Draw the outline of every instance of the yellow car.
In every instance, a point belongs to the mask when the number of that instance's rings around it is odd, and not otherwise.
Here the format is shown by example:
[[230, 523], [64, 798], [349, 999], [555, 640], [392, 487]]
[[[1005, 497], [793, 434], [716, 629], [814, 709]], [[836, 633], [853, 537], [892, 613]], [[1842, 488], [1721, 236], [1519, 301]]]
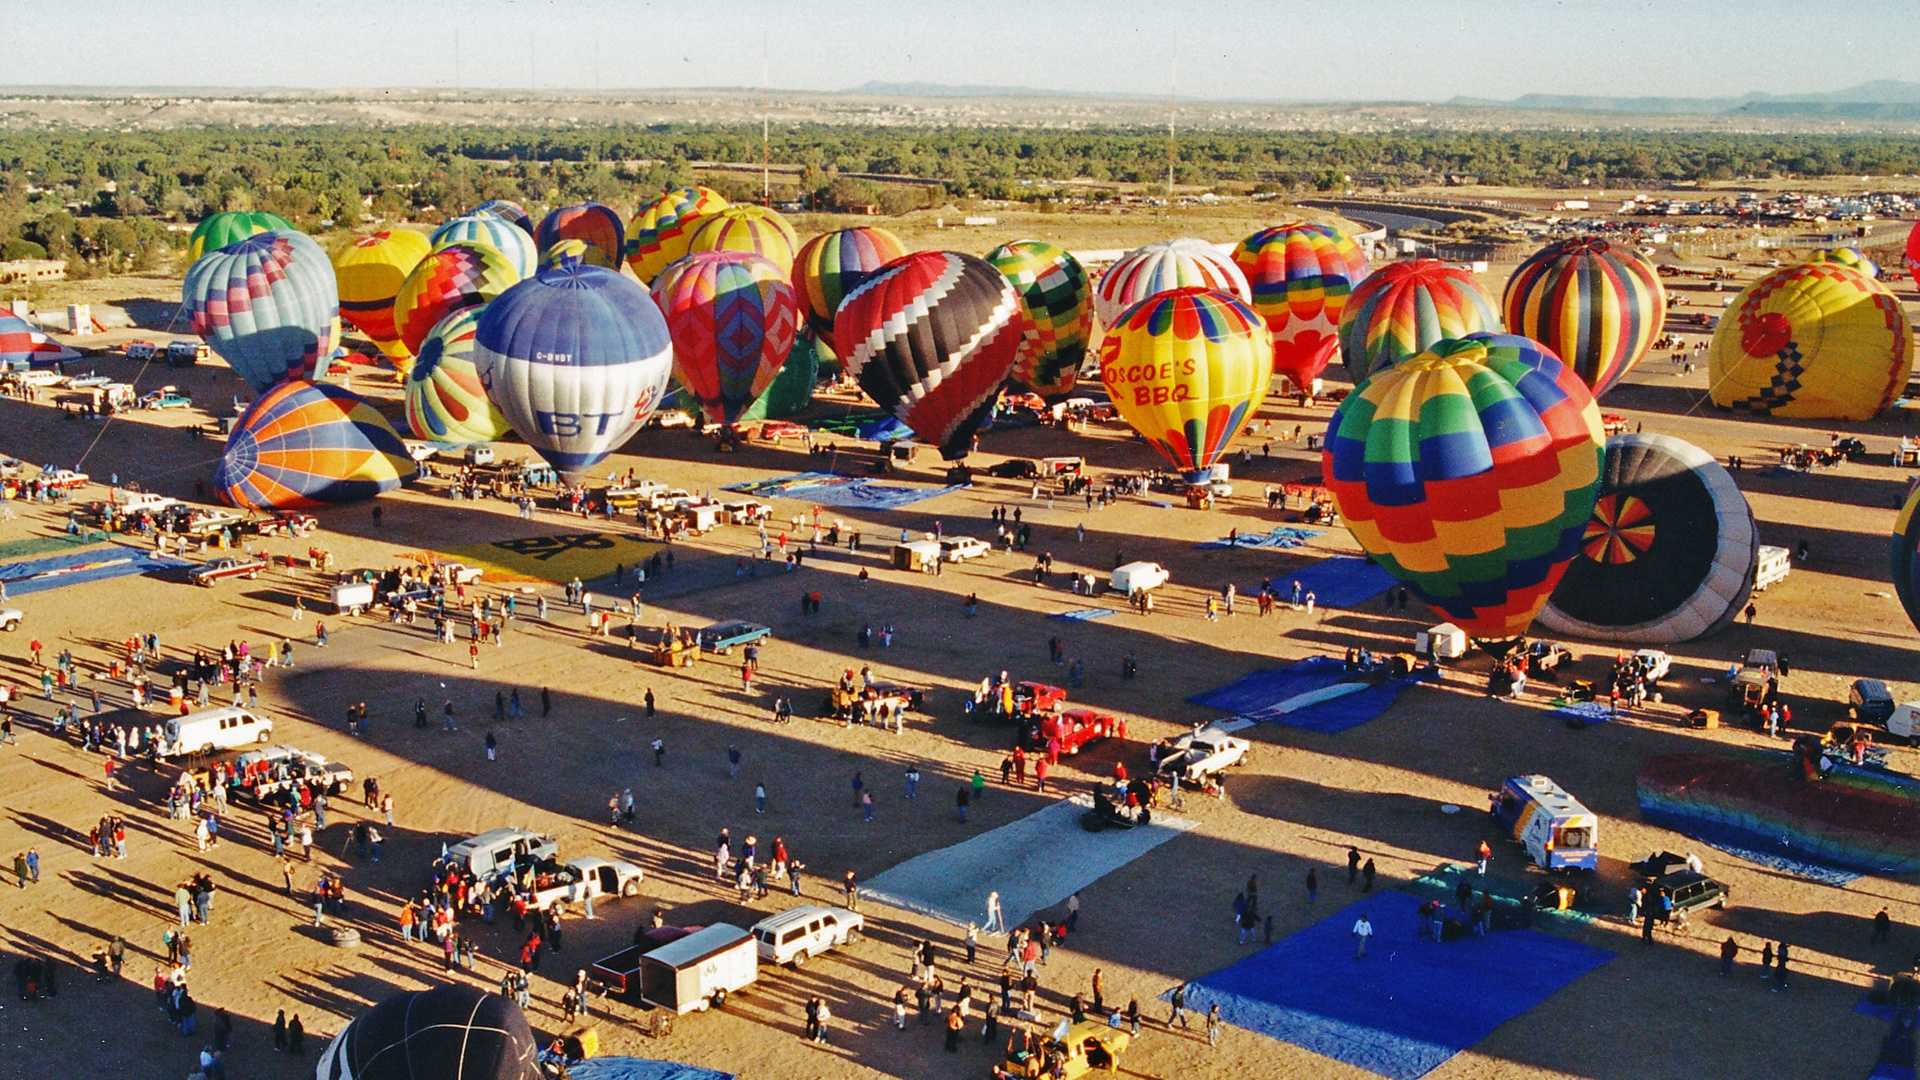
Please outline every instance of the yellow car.
[[1096, 1070], [1117, 1071], [1119, 1059], [1130, 1044], [1131, 1038], [1127, 1031], [1096, 1021], [1089, 1020], [1076, 1023], [1061, 1021], [1048, 1038], [1034, 1040], [1034, 1052], [1024, 1052], [1017, 1049], [1018, 1037], [1010, 1044], [1003, 1067], [1004, 1073], [1017, 1077], [1040, 1077], [1049, 1075], [1047, 1064], [1056, 1057], [1064, 1058], [1064, 1076], [1071, 1080]]

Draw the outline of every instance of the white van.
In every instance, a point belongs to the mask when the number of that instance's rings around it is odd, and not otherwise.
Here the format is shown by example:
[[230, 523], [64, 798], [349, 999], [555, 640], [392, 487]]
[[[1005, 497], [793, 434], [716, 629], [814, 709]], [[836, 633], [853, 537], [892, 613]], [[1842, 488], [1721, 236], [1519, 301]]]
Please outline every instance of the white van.
[[801, 905], [761, 920], [752, 929], [760, 960], [803, 967], [809, 958], [859, 939], [864, 927], [864, 916], [850, 910], [820, 905]]
[[159, 753], [163, 757], [185, 754], [202, 754], [219, 750], [228, 750], [267, 744], [274, 728], [271, 720], [243, 708], [221, 707], [198, 711], [167, 720]]
[[524, 829], [504, 827], [487, 831], [453, 845], [445, 858], [455, 866], [468, 871], [481, 880], [492, 881], [512, 873], [520, 862], [536, 862], [557, 857], [557, 844], [552, 838]]
[[1886, 729], [1890, 735], [1912, 742], [1920, 738], [1920, 702], [1907, 702], [1898, 704], [1885, 722]]
[[1167, 583], [1171, 577], [1166, 568], [1156, 562], [1134, 561], [1115, 568], [1111, 573], [1110, 589], [1131, 596], [1137, 591], [1149, 591]]
[[1771, 585], [1784, 580], [1788, 577], [1792, 568], [1790, 552], [1786, 547], [1766, 545], [1759, 545], [1755, 565], [1753, 591], [1758, 592], [1763, 591]]
[[131, 515], [142, 513], [158, 513], [179, 504], [180, 500], [148, 492], [125, 493], [120, 499], [119, 506], [124, 513]]

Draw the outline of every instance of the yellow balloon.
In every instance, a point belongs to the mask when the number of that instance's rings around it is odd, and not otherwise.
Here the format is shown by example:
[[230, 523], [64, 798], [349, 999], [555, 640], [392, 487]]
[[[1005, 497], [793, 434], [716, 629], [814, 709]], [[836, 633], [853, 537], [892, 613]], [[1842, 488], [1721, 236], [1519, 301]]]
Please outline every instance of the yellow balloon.
[[1865, 420], [1879, 414], [1904, 387], [1910, 366], [1911, 330], [1897, 299], [1884, 285], [1845, 265], [1820, 262], [1787, 267], [1770, 273], [1747, 288], [1721, 316], [1709, 349], [1710, 397], [1720, 407], [1788, 418]]
[[1101, 345], [1101, 374], [1115, 408], [1172, 466], [1197, 483], [1224, 454], [1232, 438], [1246, 426], [1266, 392], [1272, 373], [1271, 335], [1262, 316], [1237, 296], [1191, 286], [1158, 293], [1121, 312]]
[[700, 217], [688, 245], [688, 254], [706, 251], [732, 250], [753, 252], [767, 258], [786, 276], [790, 275], [798, 245], [796, 231], [778, 212], [760, 206], [736, 204]]
[[391, 358], [408, 355], [395, 326], [394, 301], [408, 275], [432, 249], [427, 235], [407, 229], [392, 229], [361, 235], [346, 241], [333, 252], [332, 261], [338, 287], [341, 316]]

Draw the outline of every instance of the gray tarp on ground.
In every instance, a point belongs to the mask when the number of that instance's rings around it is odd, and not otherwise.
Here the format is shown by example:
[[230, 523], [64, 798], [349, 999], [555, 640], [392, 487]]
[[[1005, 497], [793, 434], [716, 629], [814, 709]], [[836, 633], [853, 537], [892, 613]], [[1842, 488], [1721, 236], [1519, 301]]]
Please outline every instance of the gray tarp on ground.
[[626, 1057], [592, 1058], [572, 1065], [568, 1069], [569, 1080], [733, 1080], [734, 1074], [672, 1062]]
[[918, 855], [870, 879], [860, 890], [864, 897], [959, 924], [984, 922], [988, 892], [1000, 892], [1003, 914], [1010, 928], [1066, 900], [1069, 896], [1195, 826], [1193, 821], [1155, 814], [1149, 826], [1089, 833], [1080, 828], [1079, 817], [1091, 807], [1090, 797], [1076, 796], [954, 845]]

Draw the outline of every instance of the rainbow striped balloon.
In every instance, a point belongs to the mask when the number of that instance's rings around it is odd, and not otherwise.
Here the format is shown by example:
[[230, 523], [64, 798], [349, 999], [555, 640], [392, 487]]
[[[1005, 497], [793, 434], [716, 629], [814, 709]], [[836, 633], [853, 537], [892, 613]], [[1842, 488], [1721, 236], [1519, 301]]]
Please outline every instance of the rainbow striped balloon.
[[1060, 398], [1071, 392], [1088, 348], [1092, 327], [1092, 298], [1089, 278], [1083, 267], [1069, 252], [1053, 244], [1029, 239], [998, 246], [985, 257], [1011, 281], [1020, 298], [1028, 324], [1011, 378], [1045, 398]]
[[400, 437], [375, 407], [339, 385], [288, 379], [263, 392], [240, 417], [215, 468], [214, 482], [221, 499], [233, 506], [261, 510], [301, 508], [363, 500], [408, 483], [417, 476], [417, 468]]
[[759, 254], [780, 268], [784, 275], [791, 272], [798, 243], [796, 231], [778, 212], [755, 205], [732, 205], [700, 218], [690, 238], [687, 250], [689, 254], [707, 251], [745, 251]]
[[626, 257], [629, 266], [643, 284], [650, 283], [666, 266], [687, 254], [692, 232], [703, 215], [714, 213], [731, 205], [724, 197], [704, 186], [689, 186], [670, 190], [640, 208], [627, 226]]
[[1507, 329], [1545, 344], [1573, 366], [1598, 399], [1614, 386], [1647, 354], [1663, 326], [1668, 306], [1664, 289], [1654, 268], [1629, 250], [1597, 237], [1577, 237], [1550, 244], [1519, 265], [1506, 284], [1502, 304]]
[[529, 276], [536, 271], [538, 253], [529, 234], [509, 221], [493, 214], [475, 213], [452, 219], [439, 227], [428, 237], [431, 248], [438, 248], [460, 242], [477, 242], [490, 245], [507, 257], [521, 277]]
[[701, 252], [672, 263], [655, 280], [651, 295], [665, 318], [673, 344], [672, 357], [674, 375], [696, 399], [707, 421], [732, 425], [774, 381], [793, 346], [799, 327], [799, 303], [782, 270], [764, 258], [747, 252]]
[[1260, 230], [1240, 242], [1232, 256], [1249, 283], [1253, 307], [1263, 315], [1273, 336], [1275, 373], [1285, 375], [1297, 388], [1306, 388], [1322, 373], [1338, 347], [1338, 329], [1351, 292], [1367, 277], [1371, 269], [1365, 253], [1351, 236], [1336, 227], [1308, 222], [1293, 222]]
[[417, 354], [433, 325], [457, 310], [480, 307], [522, 279], [508, 258], [492, 246], [468, 240], [444, 245], [428, 255], [408, 277], [395, 300], [395, 324], [408, 355]]
[[903, 245], [892, 232], [879, 227], [856, 227], [823, 233], [812, 238], [801, 247], [792, 264], [792, 281], [803, 308], [808, 328], [831, 349], [834, 318], [840, 303], [881, 267], [906, 253]]
[[625, 225], [618, 213], [609, 207], [592, 201], [554, 209], [543, 218], [532, 234], [537, 249], [544, 253], [563, 240], [576, 239], [584, 241], [588, 245], [583, 261], [592, 265], [616, 270], [620, 265], [625, 253]]
[[469, 445], [493, 442], [511, 431], [508, 421], [488, 396], [473, 361], [480, 308], [464, 308], [449, 315], [432, 326], [405, 378], [405, 408], [409, 429], [419, 438], [446, 445]]
[[1366, 380], [1340, 405], [1329, 426], [1322, 468], [1337, 507], [1354, 538], [1377, 562], [1468, 633], [1487, 642], [1509, 641], [1525, 634], [1577, 552], [1597, 494], [1604, 442], [1598, 408], [1577, 373], [1530, 339], [1504, 334], [1477, 334], [1461, 340], [1449, 339]]
[[1339, 335], [1343, 364], [1356, 385], [1375, 372], [1423, 352], [1441, 340], [1502, 330], [1494, 300], [1469, 272], [1435, 259], [1419, 259], [1380, 266], [1351, 294], [1341, 320]]
[[1204, 479], [1248, 421], [1266, 393], [1272, 375], [1270, 339], [1263, 318], [1239, 297], [1202, 288], [1184, 288], [1158, 293], [1124, 311], [1103, 339], [1100, 352], [1102, 380], [1117, 411], [1169, 464], [1195, 483]]
[[1100, 277], [1093, 302], [1102, 327], [1114, 327], [1125, 309], [1158, 293], [1180, 288], [1198, 287], [1232, 295], [1246, 302], [1252, 298], [1246, 279], [1231, 257], [1203, 239], [1183, 238], [1149, 244], [1133, 250], [1114, 262]]

